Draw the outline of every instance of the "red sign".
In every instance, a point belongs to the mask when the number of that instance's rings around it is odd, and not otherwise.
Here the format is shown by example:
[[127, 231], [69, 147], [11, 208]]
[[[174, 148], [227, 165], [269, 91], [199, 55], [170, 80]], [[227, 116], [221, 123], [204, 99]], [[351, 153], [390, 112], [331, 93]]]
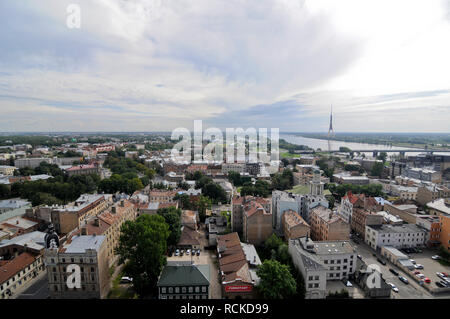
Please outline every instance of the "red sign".
[[237, 286], [237, 285], [232, 286], [230, 285], [231, 286], [226, 286], [225, 289], [226, 292], [248, 292], [252, 290], [252, 286], [246, 285], [241, 285]]

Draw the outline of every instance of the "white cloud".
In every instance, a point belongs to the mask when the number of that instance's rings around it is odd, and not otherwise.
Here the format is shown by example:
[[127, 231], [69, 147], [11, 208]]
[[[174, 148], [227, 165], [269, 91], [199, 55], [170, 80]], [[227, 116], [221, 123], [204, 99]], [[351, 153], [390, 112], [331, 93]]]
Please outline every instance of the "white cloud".
[[[269, 112], [270, 105], [281, 105], [287, 100], [293, 116], [276, 117], [280, 130], [299, 131], [292, 119], [304, 117], [308, 130], [325, 130], [329, 105], [333, 102], [336, 119], [345, 122], [345, 131], [358, 130], [448, 130], [450, 104], [448, 91], [450, 80], [450, 44], [447, 40], [450, 28], [443, 1], [406, 1], [316, 0], [312, 1], [268, 0], [239, 1], [197, 0], [81, 0], [82, 30], [71, 30], [65, 27], [67, 0], [47, 0], [45, 6], [19, 0], [11, 4], [0, 4], [0, 18], [6, 22], [0, 33], [5, 45], [0, 50], [0, 106], [6, 115], [1, 121], [4, 130], [29, 130], [30, 125], [37, 131], [55, 130], [59, 127], [74, 130], [170, 130], [177, 126], [191, 127], [194, 118], [224, 123], [233, 127], [232, 113], [247, 110], [248, 123], [252, 121], [251, 112]], [[254, 116], [257, 126], [271, 118]], [[433, 112], [423, 112], [426, 107], [433, 108]], [[402, 114], [401, 119], [388, 115]], [[425, 121], [418, 117], [429, 116], [429, 120]], [[23, 26], [25, 19], [32, 27]]]

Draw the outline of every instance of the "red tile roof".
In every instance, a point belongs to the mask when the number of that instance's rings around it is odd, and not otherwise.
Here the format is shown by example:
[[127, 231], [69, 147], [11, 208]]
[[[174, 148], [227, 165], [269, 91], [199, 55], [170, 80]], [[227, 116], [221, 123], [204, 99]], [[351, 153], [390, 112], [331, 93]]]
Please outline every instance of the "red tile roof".
[[31, 264], [36, 260], [36, 255], [27, 252], [23, 252], [23, 253], [6, 263], [0, 267], [0, 283], [3, 283]]

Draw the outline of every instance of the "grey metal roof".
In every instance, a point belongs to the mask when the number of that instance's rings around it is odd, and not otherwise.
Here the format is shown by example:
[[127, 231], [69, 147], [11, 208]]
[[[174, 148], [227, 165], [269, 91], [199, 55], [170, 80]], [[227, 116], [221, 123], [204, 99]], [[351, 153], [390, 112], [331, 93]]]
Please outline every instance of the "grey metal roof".
[[158, 286], [182, 286], [205, 285], [209, 285], [210, 273], [209, 265], [198, 265], [192, 264], [188, 263], [182, 263], [176, 264], [170, 263], [165, 266], [162, 272], [158, 281]]
[[97, 251], [99, 251], [101, 245], [106, 238], [105, 236], [101, 235], [84, 235], [82, 236], [74, 236], [71, 243], [66, 247], [66, 249], [65, 253], [83, 253], [88, 249], [93, 249]]

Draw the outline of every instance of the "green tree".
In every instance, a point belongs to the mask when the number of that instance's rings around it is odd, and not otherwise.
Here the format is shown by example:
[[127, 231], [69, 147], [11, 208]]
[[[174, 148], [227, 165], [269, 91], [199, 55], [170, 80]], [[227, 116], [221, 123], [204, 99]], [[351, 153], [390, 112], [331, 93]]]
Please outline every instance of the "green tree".
[[387, 153], [385, 152], [381, 152], [377, 157], [377, 159], [384, 161], [382, 162], [385, 163], [387, 159]]
[[115, 251], [119, 256], [119, 264], [124, 264], [124, 274], [133, 278], [133, 286], [135, 290], [141, 297], [154, 293], [158, 278], [166, 261], [167, 240], [170, 234], [169, 226], [161, 215], [142, 215], [134, 221], [127, 221], [123, 224], [119, 240], [119, 244]]
[[205, 196], [201, 195], [200, 195], [199, 199], [196, 201], [195, 206], [196, 210], [198, 211], [199, 215], [200, 222], [204, 222], [206, 218], [206, 210], [211, 209], [212, 201], [211, 199]]
[[296, 282], [292, 276], [287, 265], [284, 265], [275, 260], [265, 260], [262, 265], [258, 268], [257, 273], [261, 280], [257, 288], [258, 291], [264, 299], [286, 299], [292, 297], [296, 292], [297, 285]]
[[225, 203], [228, 201], [226, 192], [225, 191], [219, 184], [212, 182], [208, 183], [202, 187], [202, 193], [203, 195], [208, 197], [215, 203], [222, 202], [220, 203]]
[[376, 162], [373, 166], [371, 170], [371, 175], [374, 176], [381, 176], [382, 172], [383, 172], [384, 164], [381, 162]]
[[181, 235], [181, 218], [182, 210], [174, 207], [164, 208], [158, 209], [157, 213], [164, 218], [166, 223], [169, 225], [169, 229], [170, 233], [167, 243], [170, 246], [175, 246], [177, 245]]

